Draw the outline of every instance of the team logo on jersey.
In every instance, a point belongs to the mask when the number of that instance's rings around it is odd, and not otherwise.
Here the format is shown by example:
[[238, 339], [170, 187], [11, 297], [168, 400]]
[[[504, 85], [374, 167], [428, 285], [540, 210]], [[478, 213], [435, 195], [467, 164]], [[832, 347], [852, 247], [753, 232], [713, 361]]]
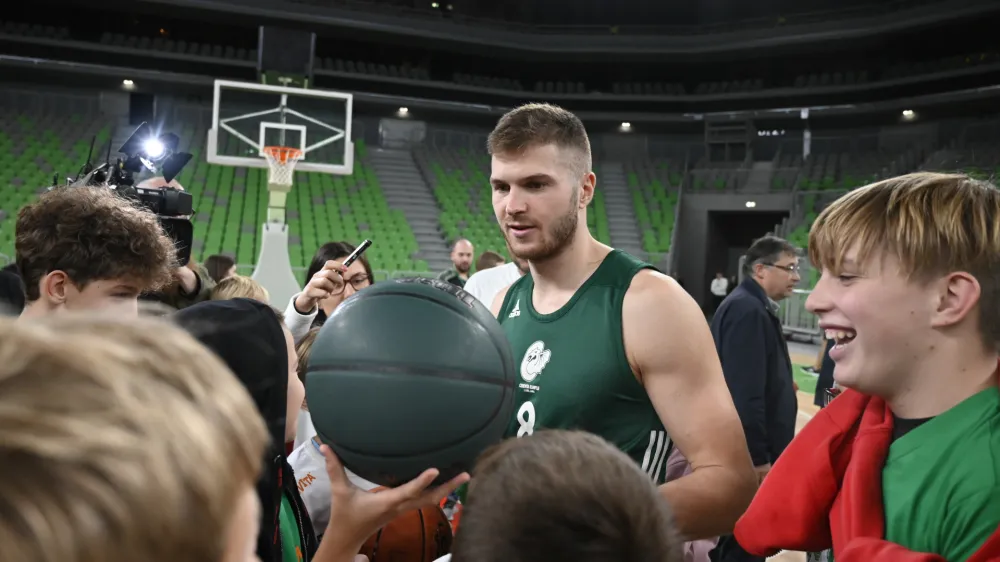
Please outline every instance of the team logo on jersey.
[[516, 302], [514, 307], [510, 313], [509, 312], [508, 318], [512, 318], [519, 317], [520, 315], [519, 302], [519, 298]]
[[551, 359], [551, 351], [545, 348], [545, 343], [540, 340], [530, 345], [526, 351], [521, 363], [520, 372], [523, 380], [530, 383], [539, 375]]

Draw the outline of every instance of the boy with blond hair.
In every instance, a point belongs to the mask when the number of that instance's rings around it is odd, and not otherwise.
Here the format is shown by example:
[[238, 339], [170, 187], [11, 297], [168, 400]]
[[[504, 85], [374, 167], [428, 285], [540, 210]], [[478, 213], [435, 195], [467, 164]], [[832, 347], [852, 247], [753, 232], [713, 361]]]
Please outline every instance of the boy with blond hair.
[[148, 562], [248, 562], [254, 559], [259, 511], [255, 488], [268, 435], [248, 393], [219, 359], [178, 328], [148, 318], [126, 320], [68, 314], [29, 323], [0, 320], [0, 513], [0, 560]]
[[823, 273], [806, 304], [835, 345], [830, 352], [836, 382], [845, 389], [801, 431], [775, 466], [734, 531], [739, 542], [750, 553], [766, 557], [782, 549], [816, 552], [830, 550], [837, 562], [880, 560], [906, 561], [982, 561], [1000, 558], [1000, 477], [1000, 393], [997, 376], [1000, 333], [1000, 194], [994, 186], [962, 176], [919, 172], [868, 185], [843, 196], [820, 214], [810, 231], [810, 259]]
[[246, 298], [267, 304], [270, 299], [268, 291], [261, 285], [250, 277], [238, 275], [232, 275], [219, 282], [211, 291], [210, 300], [229, 300], [237, 298]]

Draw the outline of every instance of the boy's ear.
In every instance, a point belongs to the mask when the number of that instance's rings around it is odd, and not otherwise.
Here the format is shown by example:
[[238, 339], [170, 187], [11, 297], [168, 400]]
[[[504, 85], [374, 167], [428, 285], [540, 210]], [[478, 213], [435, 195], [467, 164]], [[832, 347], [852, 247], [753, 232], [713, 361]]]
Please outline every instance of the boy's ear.
[[981, 296], [981, 287], [976, 277], [964, 272], [953, 272], [941, 279], [937, 284], [937, 306], [932, 317], [932, 326], [938, 328], [951, 326], [962, 322], [978, 304]]
[[67, 296], [67, 292], [70, 286], [71, 282], [67, 274], [59, 270], [48, 272], [39, 282], [40, 298], [45, 300], [54, 307], [65, 303]]

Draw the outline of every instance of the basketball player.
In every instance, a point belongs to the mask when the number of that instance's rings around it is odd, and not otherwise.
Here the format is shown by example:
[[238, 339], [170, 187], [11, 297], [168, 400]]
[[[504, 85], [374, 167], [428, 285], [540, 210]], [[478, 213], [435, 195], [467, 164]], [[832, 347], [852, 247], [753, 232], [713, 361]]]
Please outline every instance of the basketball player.
[[659, 487], [673, 508], [681, 535], [691, 540], [727, 534], [750, 501], [757, 486], [742, 428], [727, 388], [704, 315], [688, 294], [672, 279], [635, 258], [596, 241], [585, 226], [587, 208], [595, 193], [589, 139], [581, 121], [569, 111], [546, 104], [529, 104], [503, 115], [487, 141], [492, 158], [492, 189], [495, 214], [513, 255], [528, 261], [530, 272], [494, 298], [493, 308], [510, 341], [520, 368], [517, 410], [508, 433], [521, 438], [543, 428], [576, 428], [603, 436], [633, 459], [657, 485], [663, 483], [669, 455], [675, 444], [690, 461], [693, 473]]
[[994, 186], [959, 175], [916, 173], [862, 187], [838, 199], [818, 216], [809, 235], [810, 261], [822, 268], [822, 276], [805, 304], [835, 344], [830, 351], [836, 383], [847, 388], [812, 420], [786, 449], [736, 529], [736, 538], [747, 551], [764, 557], [782, 549], [818, 551], [832, 547], [836, 562], [875, 561], [1000, 560], [1000, 479], [1000, 393], [997, 380], [1000, 315], [1000, 194]]

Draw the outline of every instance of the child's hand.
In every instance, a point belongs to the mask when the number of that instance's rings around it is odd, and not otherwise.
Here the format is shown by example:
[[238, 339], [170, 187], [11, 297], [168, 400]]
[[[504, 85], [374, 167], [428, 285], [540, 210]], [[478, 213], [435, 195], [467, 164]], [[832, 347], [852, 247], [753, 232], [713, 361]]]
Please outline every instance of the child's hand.
[[333, 549], [337, 552], [356, 554], [367, 539], [380, 528], [401, 514], [419, 508], [439, 505], [440, 501], [470, 479], [468, 473], [462, 473], [446, 483], [433, 489], [427, 489], [440, 472], [436, 469], [429, 469], [413, 480], [401, 486], [373, 493], [361, 490], [350, 482], [341, 463], [330, 447], [323, 445], [321, 451], [325, 457], [331, 492], [331, 505], [330, 520], [321, 545], [321, 550]]

